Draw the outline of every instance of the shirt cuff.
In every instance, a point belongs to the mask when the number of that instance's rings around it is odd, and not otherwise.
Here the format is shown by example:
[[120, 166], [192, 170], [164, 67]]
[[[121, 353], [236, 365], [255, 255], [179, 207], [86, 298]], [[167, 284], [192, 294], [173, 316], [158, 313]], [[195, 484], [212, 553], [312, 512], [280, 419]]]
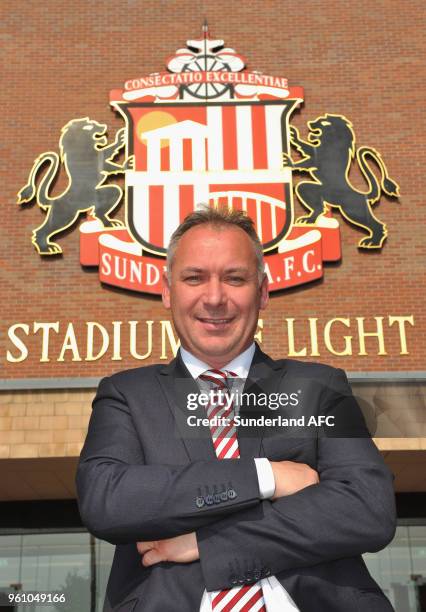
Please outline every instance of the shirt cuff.
[[275, 491], [275, 481], [273, 471], [270, 462], [267, 458], [254, 458], [258, 479], [260, 495], [261, 499], [269, 499], [274, 495]]

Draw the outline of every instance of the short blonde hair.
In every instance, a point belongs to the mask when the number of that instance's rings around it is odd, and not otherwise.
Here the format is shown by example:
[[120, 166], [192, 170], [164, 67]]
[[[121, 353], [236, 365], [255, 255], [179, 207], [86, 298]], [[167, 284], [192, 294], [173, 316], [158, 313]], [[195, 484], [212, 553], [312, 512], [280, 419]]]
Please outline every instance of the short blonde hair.
[[265, 272], [264, 267], [263, 247], [256, 232], [253, 221], [244, 211], [234, 210], [230, 210], [226, 207], [213, 208], [205, 204], [198, 206], [198, 209], [186, 216], [183, 221], [172, 234], [167, 251], [167, 274], [170, 282], [173, 261], [178, 244], [183, 235], [191, 228], [200, 225], [210, 225], [219, 229], [230, 227], [238, 227], [244, 231], [249, 237], [252, 243], [257, 261], [257, 265], [259, 284], [261, 283]]

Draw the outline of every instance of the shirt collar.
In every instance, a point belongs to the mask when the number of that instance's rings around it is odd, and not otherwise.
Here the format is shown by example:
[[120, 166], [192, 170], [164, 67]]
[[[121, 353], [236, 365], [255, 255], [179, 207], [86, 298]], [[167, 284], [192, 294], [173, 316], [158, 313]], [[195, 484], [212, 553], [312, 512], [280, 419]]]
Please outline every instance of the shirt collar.
[[[235, 373], [238, 378], [245, 379], [247, 378], [255, 350], [254, 341], [247, 349], [222, 368], [222, 370], [229, 370]], [[208, 364], [200, 360], [182, 347], [180, 349], [180, 354], [184, 364], [194, 379], [196, 379], [207, 370], [212, 368]]]

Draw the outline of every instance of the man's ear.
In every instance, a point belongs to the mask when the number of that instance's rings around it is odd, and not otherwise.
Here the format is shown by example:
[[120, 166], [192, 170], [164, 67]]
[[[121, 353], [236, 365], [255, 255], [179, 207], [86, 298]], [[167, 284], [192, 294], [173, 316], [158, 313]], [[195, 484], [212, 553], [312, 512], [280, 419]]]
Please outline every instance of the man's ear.
[[170, 287], [168, 277], [166, 273], [163, 273], [162, 282], [163, 280], [162, 287], [162, 300], [163, 304], [166, 309], [170, 309]]
[[260, 308], [261, 310], [265, 309], [268, 303], [269, 299], [268, 277], [265, 273], [262, 282], [260, 286]]

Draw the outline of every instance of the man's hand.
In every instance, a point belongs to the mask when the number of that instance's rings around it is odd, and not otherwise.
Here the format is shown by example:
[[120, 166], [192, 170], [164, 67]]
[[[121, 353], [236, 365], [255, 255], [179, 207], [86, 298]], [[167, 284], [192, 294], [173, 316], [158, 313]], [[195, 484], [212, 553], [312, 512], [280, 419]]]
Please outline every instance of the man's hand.
[[[137, 542], [137, 550], [142, 556], [142, 564], [146, 567], [165, 561], [180, 563], [189, 563], [199, 559], [199, 553], [195, 531], [190, 533], [167, 539], [147, 542]], [[318, 484], [319, 480], [318, 473], [306, 464], [289, 461], [283, 461], [279, 462], [271, 462], [271, 466], [273, 471], [275, 482], [275, 493], [271, 500], [275, 500], [283, 496], [290, 495], [310, 485]]]
[[190, 533], [167, 539], [148, 542], [136, 542], [138, 551], [142, 555], [142, 564], [147, 567], [163, 561], [182, 563], [189, 563], [199, 559], [199, 552], [195, 532]]
[[281, 497], [293, 494], [308, 486], [318, 484], [319, 480], [318, 473], [307, 464], [290, 461], [282, 461], [278, 462], [271, 462], [271, 466], [273, 471], [275, 482], [275, 492], [271, 500], [275, 500]]

